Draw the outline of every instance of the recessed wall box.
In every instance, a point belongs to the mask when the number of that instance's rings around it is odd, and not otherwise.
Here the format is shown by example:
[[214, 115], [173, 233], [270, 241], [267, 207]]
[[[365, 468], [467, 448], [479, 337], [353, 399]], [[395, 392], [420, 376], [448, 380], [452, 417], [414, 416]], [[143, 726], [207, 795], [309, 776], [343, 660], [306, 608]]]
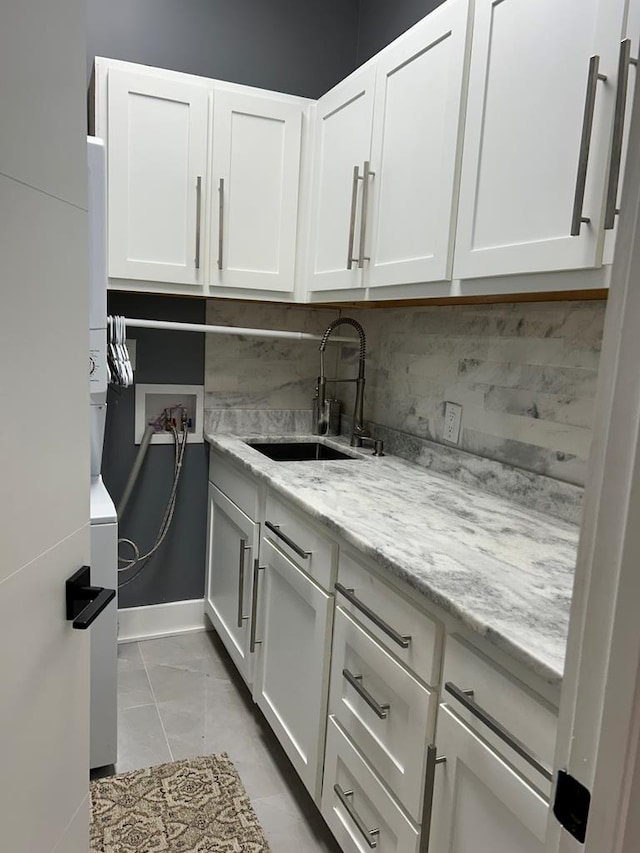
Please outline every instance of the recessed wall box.
[[174, 442], [173, 436], [168, 424], [173, 424], [180, 435], [182, 427], [183, 414], [188, 424], [188, 443], [203, 443], [203, 386], [193, 385], [175, 385], [135, 384], [135, 443], [139, 444], [148, 424], [154, 425], [155, 431], [151, 442], [155, 444]]

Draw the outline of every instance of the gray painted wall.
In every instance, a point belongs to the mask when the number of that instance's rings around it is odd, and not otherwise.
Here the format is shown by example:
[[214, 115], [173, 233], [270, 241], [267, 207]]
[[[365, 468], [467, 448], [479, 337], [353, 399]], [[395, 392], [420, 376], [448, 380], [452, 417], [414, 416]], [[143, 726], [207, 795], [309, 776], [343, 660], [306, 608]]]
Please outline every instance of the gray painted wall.
[[357, 58], [356, 62], [358, 66], [366, 61], [423, 17], [441, 4], [443, 0], [379, 0], [360, 0], [360, 11], [358, 33]]
[[[208, 446], [204, 444], [189, 444], [186, 449], [174, 518], [167, 538], [137, 579], [120, 590], [120, 608], [199, 598], [204, 594]], [[204, 384], [204, 335], [197, 334], [131, 329], [127, 336], [136, 339], [136, 383]], [[173, 445], [151, 445], [138, 483], [120, 524], [120, 536], [132, 539], [146, 552], [155, 540], [171, 487], [173, 470]], [[110, 389], [103, 461], [103, 479], [115, 502], [119, 500], [138, 449], [134, 442], [134, 387], [123, 390]], [[127, 316], [205, 323], [206, 304], [204, 300], [111, 293], [109, 297], [109, 313]], [[122, 547], [121, 554], [129, 557], [129, 548]], [[128, 578], [132, 572], [121, 575], [121, 579]]]
[[87, 0], [87, 65], [90, 74], [94, 56], [98, 55], [275, 90], [316, 99], [356, 68], [356, 50], [360, 0], [204, 0]]

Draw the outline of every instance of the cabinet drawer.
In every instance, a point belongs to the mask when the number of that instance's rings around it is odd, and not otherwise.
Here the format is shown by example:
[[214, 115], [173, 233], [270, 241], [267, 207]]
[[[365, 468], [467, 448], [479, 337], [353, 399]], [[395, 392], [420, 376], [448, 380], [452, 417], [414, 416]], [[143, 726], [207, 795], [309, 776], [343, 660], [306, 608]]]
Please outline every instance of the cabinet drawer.
[[209, 480], [215, 485], [241, 509], [253, 521], [260, 521], [260, 486], [255, 480], [244, 474], [237, 468], [231, 464], [220, 454], [211, 449], [209, 465]]
[[[418, 853], [420, 837], [419, 829], [408, 819], [351, 742], [337, 725], [333, 717], [329, 716], [321, 813], [344, 853], [367, 853], [372, 849], [367, 837], [373, 842], [378, 853]], [[367, 834], [372, 830], [378, 830], [373, 834]]]
[[264, 536], [273, 542], [286, 554], [326, 590], [333, 591], [333, 586], [337, 556], [337, 545], [328, 538], [308, 519], [270, 492], [267, 496], [265, 517]]
[[424, 687], [339, 606], [335, 617], [329, 707], [330, 712], [416, 821], [420, 822], [423, 801], [427, 744], [433, 741], [437, 695]]
[[[437, 622], [416, 607], [392, 587], [377, 577], [374, 573], [341, 550], [338, 574], [338, 582], [340, 586], [352, 591], [360, 607], [337, 589], [336, 602], [364, 625], [388, 650], [428, 684], [434, 686], [439, 684], [443, 635], [443, 627]], [[386, 630], [375, 623], [381, 623], [390, 630]], [[366, 609], [372, 611], [375, 619], [367, 613]]]
[[463, 691], [473, 691], [471, 699], [523, 745], [536, 759], [548, 768], [552, 769], [557, 729], [557, 717], [555, 709], [531, 691], [527, 686], [456, 635], [447, 636], [442, 685], [441, 701], [447, 704], [466, 722], [498, 750], [525, 776], [549, 794], [550, 783], [545, 783], [540, 773], [510, 747], [507, 741], [494, 732], [475, 714], [463, 706], [445, 686], [452, 685]]

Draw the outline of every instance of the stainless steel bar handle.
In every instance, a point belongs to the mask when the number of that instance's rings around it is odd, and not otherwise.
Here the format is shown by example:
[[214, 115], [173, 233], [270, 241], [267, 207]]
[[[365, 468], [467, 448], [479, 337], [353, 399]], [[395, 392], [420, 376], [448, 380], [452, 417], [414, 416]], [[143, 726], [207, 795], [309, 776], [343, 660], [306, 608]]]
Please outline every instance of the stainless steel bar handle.
[[201, 232], [201, 207], [202, 185], [202, 177], [198, 176], [196, 180], [196, 213], [195, 236], [195, 269], [200, 270], [200, 254]]
[[469, 695], [470, 691], [464, 691], [451, 682], [447, 682], [444, 689], [453, 696], [469, 711], [493, 732], [546, 779], [551, 782], [553, 778], [553, 771], [533, 756], [523, 743], [502, 726], [499, 722], [480, 706]]
[[375, 176], [375, 172], [370, 169], [370, 161], [364, 161], [361, 223], [360, 234], [360, 240], [358, 264], [358, 268], [363, 268], [365, 260], [370, 260], [369, 256], [365, 256], [365, 248], [368, 212], [368, 203], [370, 178]]
[[613, 230], [615, 223], [615, 217], [618, 212], [617, 205], [618, 188], [621, 163], [629, 72], [630, 66], [639, 63], [636, 58], [631, 57], [631, 39], [625, 39], [621, 42], [620, 49], [616, 96], [611, 154], [609, 172], [605, 213], [605, 230]]
[[597, 54], [590, 57], [581, 139], [571, 225], [571, 237], [580, 235], [581, 223], [590, 223], [590, 218], [582, 216], [583, 206], [594, 113], [597, 81], [606, 81], [607, 76], [599, 73], [599, 64], [600, 58]]
[[335, 582], [334, 589], [341, 594], [366, 616], [391, 639], [401, 647], [405, 649], [409, 647], [411, 642], [411, 636], [406, 635], [402, 635], [390, 626], [383, 620], [363, 602], [355, 596], [353, 589], [348, 589], [338, 582]]
[[372, 829], [368, 829], [366, 825], [355, 809], [353, 805], [348, 798], [353, 796], [353, 790], [344, 791], [337, 782], [334, 786], [334, 791], [343, 806], [358, 829], [368, 846], [372, 849], [377, 848], [377, 841], [375, 837], [379, 835], [380, 830], [378, 828]]
[[259, 573], [265, 570], [265, 567], [259, 565], [259, 559], [254, 559], [254, 569], [252, 587], [251, 623], [250, 626], [250, 653], [254, 653], [257, 645], [261, 644], [262, 641], [256, 640], [257, 620], [258, 594], [258, 589]]
[[237, 628], [243, 628], [243, 623], [248, 618], [243, 616], [244, 585], [245, 567], [245, 557], [247, 552], [251, 551], [251, 546], [246, 546], [246, 541], [243, 537], [240, 541], [239, 562], [239, 581], [238, 598], [237, 621]]
[[306, 560], [312, 555], [312, 552], [304, 550], [285, 534], [281, 531], [280, 526], [273, 523], [265, 519], [265, 526], [294, 551], [297, 555]]
[[352, 191], [351, 207], [347, 264], [347, 270], [352, 269], [353, 265], [358, 259], [353, 257], [353, 253], [355, 237], [355, 229], [356, 209], [358, 185], [358, 181], [361, 179], [359, 173], [359, 166], [355, 165], [353, 170]]
[[388, 715], [387, 713], [390, 708], [390, 704], [382, 704], [378, 703], [365, 687], [361, 683], [362, 675], [354, 675], [347, 669], [343, 667], [342, 674], [345, 679], [361, 697], [380, 719], [386, 719]]
[[446, 763], [446, 756], [437, 757], [437, 748], [435, 744], [430, 744], [427, 749], [427, 757], [425, 777], [424, 798], [422, 817], [422, 830], [420, 842], [420, 853], [426, 853], [429, 849], [429, 841], [431, 822], [431, 818], [433, 803], [433, 796], [435, 781], [435, 773], [437, 765]]
[[224, 188], [225, 182], [224, 178], [219, 178], [219, 205], [218, 252], [217, 265], [219, 270], [223, 270], [223, 250], [224, 228]]

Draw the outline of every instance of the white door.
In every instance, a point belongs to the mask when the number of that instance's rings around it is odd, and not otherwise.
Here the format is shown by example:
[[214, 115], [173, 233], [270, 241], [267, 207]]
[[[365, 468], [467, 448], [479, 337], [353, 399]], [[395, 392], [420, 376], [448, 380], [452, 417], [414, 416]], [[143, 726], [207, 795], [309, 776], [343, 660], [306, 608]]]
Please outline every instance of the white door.
[[[84, 4], [73, 0], [53, 4], [44, 1], [4, 4], [0, 32], [0, 86], [3, 108], [0, 153], [0, 390], [15, 416], [0, 421], [0, 849], [16, 853], [86, 853], [88, 848], [89, 704], [89, 633], [72, 629], [65, 612], [65, 580], [89, 560], [89, 432], [87, 251]], [[46, 412], [64, 411], [67, 427], [46, 423]], [[12, 97], [5, 97], [5, 84], [13, 89]]]
[[[624, 0], [476, 0], [454, 266], [454, 278], [463, 278], [591, 267], [600, 263], [602, 236], [602, 208], [615, 88], [611, 83], [617, 71], [617, 46], [623, 18]], [[585, 133], [584, 197], [581, 203], [578, 171], [585, 118], [585, 105], [591, 90], [594, 100], [592, 133]], [[600, 56], [599, 69], [592, 69], [592, 89], [587, 86], [591, 55]], [[575, 210], [577, 219], [588, 218], [590, 222], [578, 222], [579, 235], [571, 236]], [[607, 82], [598, 79], [596, 73], [607, 75]]]
[[375, 66], [371, 64], [363, 70], [355, 72], [319, 100], [316, 108], [314, 170], [312, 229], [310, 248], [309, 291], [323, 291], [360, 287], [365, 263], [361, 250], [361, 216], [372, 178], [367, 178], [365, 190], [364, 163], [370, 161], [375, 82]]
[[198, 285], [205, 282], [204, 241], [205, 228], [204, 211], [207, 172], [207, 145], [209, 90], [201, 85], [166, 79], [158, 76], [111, 69], [108, 78], [108, 199], [109, 273], [110, 277]]
[[468, 0], [451, 0], [433, 12], [383, 53], [376, 66], [377, 71], [371, 167], [376, 174], [371, 183], [371, 234], [367, 238], [366, 285], [371, 287], [418, 282], [440, 281], [451, 277], [454, 217], [457, 201], [455, 194], [462, 126], [461, 107], [466, 68]]
[[585, 844], [581, 844], [553, 818], [549, 822], [546, 853], [635, 853], [640, 847], [640, 827], [638, 823], [640, 690], [640, 622], [638, 618], [640, 534], [640, 379], [638, 364], [640, 360], [640, 290], [637, 285], [640, 275], [640, 88], [636, 86], [612, 277], [603, 340], [591, 453], [587, 481], [560, 710], [555, 769], [565, 770], [591, 793]]
[[211, 239], [211, 285], [292, 293], [294, 288], [298, 198], [301, 150], [302, 106], [272, 98], [218, 91], [214, 98]]
[[430, 853], [535, 853], [543, 853], [549, 804], [535, 788], [445, 705], [440, 705], [436, 737], [438, 754], [447, 760], [436, 768], [429, 849]]
[[319, 801], [325, 729], [333, 599], [269, 542], [263, 538], [261, 545], [260, 572], [259, 583], [262, 588], [257, 629], [259, 648], [253, 689], [254, 699], [264, 714], [312, 797]]
[[250, 613], [253, 557], [257, 552], [259, 537], [259, 527], [216, 487], [209, 483], [207, 564], [205, 610], [246, 683], [251, 684], [253, 672], [253, 656], [249, 652], [249, 617]]

